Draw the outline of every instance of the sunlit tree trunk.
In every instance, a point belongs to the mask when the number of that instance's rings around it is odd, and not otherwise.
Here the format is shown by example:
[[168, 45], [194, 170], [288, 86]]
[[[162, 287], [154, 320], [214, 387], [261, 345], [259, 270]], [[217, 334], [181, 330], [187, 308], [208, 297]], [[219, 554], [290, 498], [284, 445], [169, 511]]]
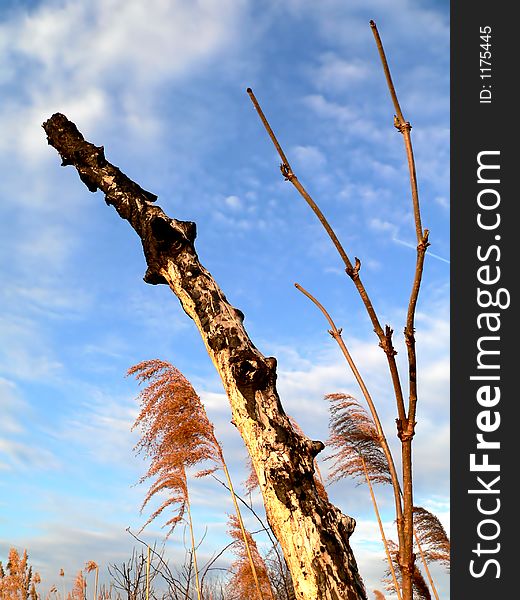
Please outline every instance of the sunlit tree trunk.
[[221, 378], [231, 406], [233, 421], [246, 445], [259, 481], [268, 520], [283, 550], [298, 598], [308, 600], [365, 600], [366, 594], [349, 542], [356, 521], [318, 495], [314, 480], [314, 458], [323, 448], [322, 442], [310, 440], [293, 428], [281, 405], [276, 388], [276, 359], [262, 355], [249, 338], [243, 324], [243, 314], [229, 303], [211, 275], [200, 263], [194, 247], [196, 224], [169, 218], [154, 202], [157, 197], [139, 187], [105, 159], [103, 148], [86, 142], [73, 123], [61, 114], [56, 114], [43, 124], [49, 142], [60, 154], [64, 165], [73, 165], [90, 191], [103, 190], [107, 204], [112, 205], [121, 217], [129, 222], [141, 239], [148, 267], [144, 278], [147, 283], [168, 285], [178, 298], [184, 310], [195, 322], [208, 352]]

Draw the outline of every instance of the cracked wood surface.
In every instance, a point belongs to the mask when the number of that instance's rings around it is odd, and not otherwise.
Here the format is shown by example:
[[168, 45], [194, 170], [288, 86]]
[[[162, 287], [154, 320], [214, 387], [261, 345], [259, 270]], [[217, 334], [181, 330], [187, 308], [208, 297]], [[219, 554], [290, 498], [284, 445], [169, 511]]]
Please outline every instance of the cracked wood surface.
[[149, 284], [167, 284], [179, 300], [184, 310], [197, 326], [209, 355], [221, 378], [231, 406], [233, 422], [238, 429], [246, 445], [259, 481], [268, 520], [281, 546], [293, 579], [297, 597], [306, 600], [365, 600], [366, 594], [349, 542], [356, 521], [318, 495], [314, 481], [314, 458], [324, 447], [321, 441], [312, 441], [294, 429], [283, 409], [276, 388], [276, 358], [264, 357], [251, 341], [243, 325], [244, 316], [241, 311], [231, 305], [211, 275], [200, 263], [194, 246], [196, 227], [194, 223], [169, 218], [155, 202], [158, 197], [143, 189], [105, 159], [104, 149], [86, 141], [73, 123], [57, 112], [43, 124], [49, 142], [60, 154], [63, 166], [71, 165], [76, 168], [80, 178], [91, 192], [102, 190], [106, 203], [113, 206], [121, 218], [129, 222], [140, 238], [148, 268], [143, 279]]

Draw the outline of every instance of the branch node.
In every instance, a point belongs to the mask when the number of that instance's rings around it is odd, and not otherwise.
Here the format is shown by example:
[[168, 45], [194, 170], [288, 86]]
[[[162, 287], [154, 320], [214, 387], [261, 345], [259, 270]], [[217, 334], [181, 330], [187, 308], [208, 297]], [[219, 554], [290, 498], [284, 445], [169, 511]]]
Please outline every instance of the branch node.
[[333, 338], [337, 340], [337, 339], [341, 338], [341, 333], [342, 335], [343, 328], [336, 328], [332, 329], [329, 329], [328, 332]]
[[393, 346], [392, 341], [393, 330], [387, 325], [385, 325], [385, 329], [384, 336], [380, 340], [379, 346], [383, 349], [387, 356], [393, 356], [397, 355], [397, 352]]
[[426, 251], [427, 247], [431, 245], [429, 241], [428, 242], [429, 236], [429, 230], [425, 229], [423, 233], [423, 234], [422, 238], [417, 247], [417, 251], [420, 252], [424, 253]]
[[289, 165], [285, 163], [281, 163], [280, 165], [280, 169], [283, 176], [286, 181], [291, 181], [295, 178], [295, 174], [292, 171]]
[[415, 434], [415, 429], [416, 421], [412, 422], [407, 420], [403, 422], [403, 419], [396, 419], [397, 431], [397, 435], [401, 442], [406, 442], [412, 440]]
[[414, 343], [415, 339], [415, 327], [407, 325], [404, 329], [404, 331], [405, 341], [407, 345]]
[[361, 262], [359, 258], [355, 256], [355, 264], [354, 266], [350, 265], [345, 268], [345, 270], [347, 274], [352, 280], [356, 280], [359, 279], [359, 273], [361, 266]]
[[411, 124], [407, 121], [403, 121], [396, 115], [394, 115], [394, 127], [400, 131], [403, 134], [408, 131], [409, 132], [412, 128]]

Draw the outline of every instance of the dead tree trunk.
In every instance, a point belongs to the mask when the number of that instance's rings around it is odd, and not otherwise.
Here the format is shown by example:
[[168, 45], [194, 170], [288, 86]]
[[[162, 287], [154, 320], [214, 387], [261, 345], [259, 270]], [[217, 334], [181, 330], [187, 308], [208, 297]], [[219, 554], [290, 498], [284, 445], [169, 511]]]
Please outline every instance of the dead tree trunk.
[[198, 327], [206, 348], [221, 378], [231, 406], [233, 421], [245, 442], [259, 481], [268, 520], [284, 552], [298, 598], [308, 600], [366, 600], [366, 593], [349, 542], [356, 522], [317, 494], [314, 482], [314, 458], [325, 446], [319, 441], [312, 441], [294, 430], [281, 405], [276, 388], [276, 359], [263, 356], [250, 340], [243, 326], [243, 314], [231, 305], [210, 274], [200, 263], [194, 247], [196, 224], [169, 218], [154, 202], [157, 197], [143, 189], [106, 160], [103, 149], [86, 141], [73, 123], [62, 114], [56, 114], [43, 124], [49, 142], [60, 154], [63, 166], [73, 165], [90, 191], [102, 190], [106, 203], [113, 206], [122, 219], [127, 220], [140, 237], [148, 267], [144, 279], [147, 283], [169, 285], [185, 311]]

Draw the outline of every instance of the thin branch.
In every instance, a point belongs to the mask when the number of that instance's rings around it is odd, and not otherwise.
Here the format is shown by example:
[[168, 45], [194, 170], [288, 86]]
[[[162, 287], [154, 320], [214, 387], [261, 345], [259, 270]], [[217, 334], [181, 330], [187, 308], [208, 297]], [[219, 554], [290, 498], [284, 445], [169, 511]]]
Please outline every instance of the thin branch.
[[415, 432], [417, 399], [417, 362], [415, 344], [415, 328], [414, 324], [415, 314], [423, 271], [426, 251], [429, 244], [429, 231], [422, 228], [415, 163], [411, 139], [411, 124], [405, 120], [399, 103], [378, 29], [374, 21], [369, 21], [382, 64], [391, 98], [395, 109], [394, 125], [403, 136], [408, 166], [417, 243], [416, 265], [413, 284], [410, 296], [404, 333], [407, 349], [409, 388], [408, 413], [404, 419], [400, 413], [397, 423], [398, 435], [402, 443], [403, 491], [404, 519], [402, 526], [405, 544], [399, 548], [399, 557], [404, 581], [403, 594], [406, 600], [412, 597], [412, 576], [414, 564], [413, 545], [413, 494], [412, 471], [412, 440]]
[[374, 21], [370, 21], [370, 25], [375, 39], [377, 48], [380, 56], [388, 87], [396, 113], [395, 118], [394, 125], [404, 136], [410, 175], [417, 238], [418, 244], [423, 241], [423, 233], [420, 214], [415, 165], [410, 137], [411, 125], [404, 117], [399, 104], [381, 39], [376, 25]]
[[[224, 548], [211, 558], [201, 570], [202, 574], [201, 581], [201, 585], [203, 588], [204, 579], [208, 571], [211, 570], [211, 566], [232, 546], [236, 544], [239, 540], [234, 540], [227, 544]], [[226, 570], [228, 569], [223, 569]]]
[[[237, 493], [236, 495], [237, 500], [241, 502], [251, 513], [261, 525], [262, 529], [267, 535], [271, 543], [275, 553], [281, 572], [284, 564], [286, 565], [285, 560], [280, 554], [278, 548], [276, 540], [273, 538], [272, 533], [270, 528], [266, 526], [260, 517], [252, 507], [243, 499]], [[229, 490], [229, 487], [221, 480], [212, 473], [212, 477], [224, 487]]]
[[[251, 513], [257, 520], [261, 524], [262, 529], [267, 535], [273, 546], [277, 543], [276, 542], [271, 533], [271, 528], [267, 527], [255, 510], [242, 499], [240, 495], [236, 494], [237, 500], [241, 502]], [[213, 474], [211, 476], [224, 487], [229, 491], [229, 487], [221, 480]]]
[[[166, 578], [162, 571], [158, 571], [161, 575], [168, 583], [174, 587], [174, 589], [180, 586], [180, 583], [177, 582], [167, 563], [164, 559], [162, 555], [156, 551], [155, 548], [151, 548], [151, 552], [156, 556], [163, 565], [168, 575]], [[128, 526], [126, 530], [133, 538], [144, 546], [149, 547], [147, 543], [134, 534]], [[184, 591], [181, 589], [175, 591], [178, 591], [181, 593]]]
[[369, 490], [379, 528], [388, 562], [395, 588], [398, 600], [402, 600], [401, 592], [398, 583], [393, 562], [391, 557], [387, 539], [384, 530], [373, 488], [364, 458], [361, 455], [361, 459], [365, 477]]
[[282, 161], [280, 168], [285, 179], [291, 182], [313, 211], [325, 229], [345, 264], [345, 271], [352, 280], [364, 304], [375, 331], [379, 339], [379, 345], [384, 350], [389, 366], [400, 419], [404, 422], [406, 417], [401, 385], [395, 357], [396, 353], [392, 343], [393, 330], [387, 326], [383, 330], [371, 301], [359, 275], [361, 263], [356, 257], [354, 266], [329, 223], [318, 206], [302, 185], [292, 170], [283, 151], [258, 102], [252, 90], [248, 87], [247, 91]]
[[415, 275], [409, 302], [405, 331], [405, 335], [408, 352], [410, 391], [408, 416], [406, 422], [407, 428], [406, 435], [413, 435], [413, 429], [415, 425], [415, 420], [417, 396], [416, 375], [416, 363], [414, 329], [414, 318], [423, 270], [426, 251], [429, 244], [429, 231], [422, 228], [417, 180], [414, 157], [411, 139], [411, 125], [404, 117], [399, 104], [381, 39], [375, 21], [369, 21], [381, 60], [388, 87], [396, 113], [394, 125], [403, 135], [408, 165], [417, 240], [417, 254]]
[[288, 172], [292, 173], [292, 170], [286, 157], [277, 139], [258, 102], [252, 90], [249, 86], [246, 91], [249, 95], [258, 113], [260, 118], [274, 145], [282, 161], [282, 167]]
[[361, 389], [366, 401], [373, 419], [376, 428], [380, 443], [386, 458], [393, 486], [396, 511], [396, 516], [398, 520], [402, 518], [402, 508], [400, 492], [400, 486], [396, 468], [391, 451], [386, 438], [377, 410], [367, 387], [342, 337], [342, 330], [338, 329], [329, 313], [321, 303], [309, 292], [299, 284], [295, 283], [296, 288], [315, 304], [325, 317], [331, 328], [329, 332], [339, 346], [357, 382]]
[[414, 526], [414, 536], [425, 570], [427, 576], [432, 590], [436, 600], [440, 600], [437, 590], [435, 585], [429, 568], [427, 562], [426, 558], [418, 537], [416, 530]]

